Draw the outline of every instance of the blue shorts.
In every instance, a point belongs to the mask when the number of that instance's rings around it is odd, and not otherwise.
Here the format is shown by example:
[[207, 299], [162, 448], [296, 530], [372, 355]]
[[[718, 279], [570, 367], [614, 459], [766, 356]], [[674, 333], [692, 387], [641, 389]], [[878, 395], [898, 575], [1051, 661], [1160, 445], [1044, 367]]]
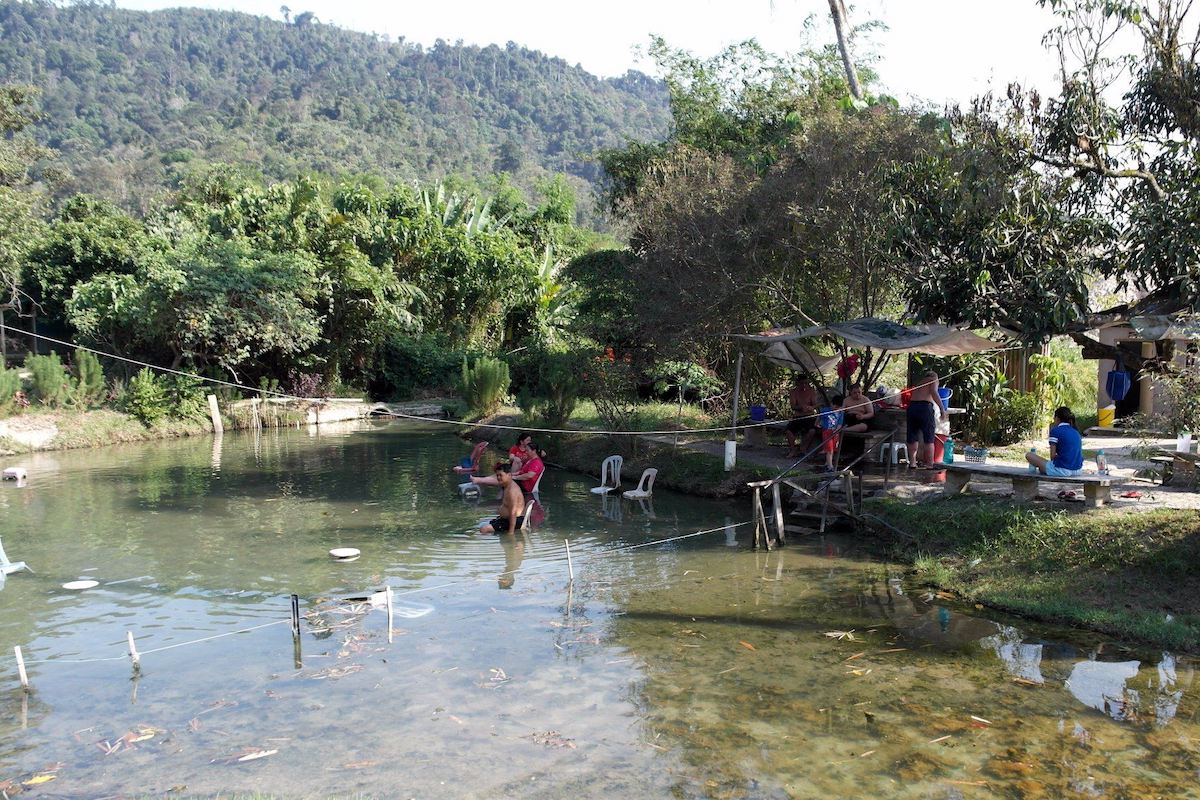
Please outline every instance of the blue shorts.
[[934, 404], [929, 401], [912, 401], [907, 408], [907, 439], [911, 442], [922, 442], [926, 444], [931, 444], [935, 441], [936, 419]]
[[1068, 469], [1056, 466], [1053, 462], [1047, 462], [1045, 467], [1047, 476], [1054, 477], [1076, 477], [1083, 473], [1083, 469]]

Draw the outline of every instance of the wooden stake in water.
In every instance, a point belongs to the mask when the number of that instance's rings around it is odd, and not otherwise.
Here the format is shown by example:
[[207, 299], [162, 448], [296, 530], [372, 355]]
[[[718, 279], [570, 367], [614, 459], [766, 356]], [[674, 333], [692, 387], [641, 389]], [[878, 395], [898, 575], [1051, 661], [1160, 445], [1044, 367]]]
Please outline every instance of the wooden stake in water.
[[573, 583], [573, 568], [568, 539], [564, 539], [569, 575], [569, 580]]
[[393, 643], [393, 596], [391, 587], [388, 585], [385, 590], [386, 609], [387, 613], [388, 637], [388, 642]]
[[293, 638], [298, 638], [300, 634], [299, 600], [297, 594], [291, 594], [291, 625]]
[[140, 673], [140, 656], [136, 648], [132, 632], [127, 632], [127, 638], [129, 653], [133, 670], [135, 676]]
[[30, 688], [23, 657], [22, 651], [20, 646], [15, 646], [14, 649], [20, 683], [23, 689], [28, 692]]

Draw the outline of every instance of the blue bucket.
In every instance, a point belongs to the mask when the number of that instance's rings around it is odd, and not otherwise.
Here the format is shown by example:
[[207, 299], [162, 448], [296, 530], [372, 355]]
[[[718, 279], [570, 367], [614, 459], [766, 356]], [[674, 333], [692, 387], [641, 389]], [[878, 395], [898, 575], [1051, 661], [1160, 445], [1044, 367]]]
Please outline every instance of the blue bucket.
[[766, 406], [762, 405], [751, 405], [749, 408], [749, 417], [752, 422], [763, 422], [766, 418]]
[[944, 403], [948, 402], [952, 396], [953, 393], [951, 389], [947, 388], [939, 388], [938, 392], [941, 399]]

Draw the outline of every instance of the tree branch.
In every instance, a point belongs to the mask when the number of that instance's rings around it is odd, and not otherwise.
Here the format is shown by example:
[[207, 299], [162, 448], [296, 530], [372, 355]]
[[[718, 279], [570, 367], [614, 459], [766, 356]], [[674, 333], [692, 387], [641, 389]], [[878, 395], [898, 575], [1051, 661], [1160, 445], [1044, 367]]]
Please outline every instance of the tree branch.
[[1062, 160], [1046, 157], [1030, 150], [1029, 156], [1036, 161], [1058, 169], [1090, 172], [1105, 177], [1119, 179], [1138, 179], [1146, 183], [1154, 194], [1157, 200], [1165, 200], [1168, 196], [1152, 173], [1139, 169], [1113, 169], [1093, 163], [1068, 159]]

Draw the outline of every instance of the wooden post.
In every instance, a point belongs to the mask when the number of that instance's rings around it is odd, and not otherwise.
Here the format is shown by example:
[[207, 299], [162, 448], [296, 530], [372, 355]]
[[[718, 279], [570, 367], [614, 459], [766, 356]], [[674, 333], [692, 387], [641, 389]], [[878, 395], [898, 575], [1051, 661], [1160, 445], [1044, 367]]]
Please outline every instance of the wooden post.
[[297, 594], [292, 594], [290, 599], [291, 615], [291, 624], [292, 634], [294, 638], [298, 638], [300, 634], [299, 600]]
[[564, 544], [566, 553], [569, 575], [569, 581], [573, 584], [573, 568], [569, 546], [569, 540], [564, 538]]
[[136, 648], [132, 632], [127, 632], [127, 638], [129, 653], [133, 670], [134, 677], [140, 674], [140, 656]]
[[386, 587], [386, 603], [388, 634], [388, 642], [393, 643], [393, 617], [394, 613], [393, 606], [393, 597], [390, 585]]
[[7, 362], [6, 329], [4, 311], [0, 308], [0, 369], [6, 368]]
[[737, 424], [740, 400], [740, 387], [743, 359], [744, 355], [739, 347], [739, 353], [736, 367], [734, 392], [730, 433], [727, 442], [732, 442], [733, 456], [729, 456], [730, 445], [726, 446], [726, 471], [731, 471], [736, 463]]
[[223, 423], [220, 414], [217, 398], [215, 394], [209, 394], [207, 397], [214, 433], [220, 437], [223, 433]]
[[776, 526], [777, 536], [777, 543], [782, 544], [785, 540], [785, 528], [784, 517], [781, 499], [781, 491], [779, 482], [774, 482], [772, 486], [772, 499], [774, 507], [774, 518]]
[[22, 651], [20, 646], [15, 646], [14, 651], [16, 659], [19, 679], [22, 687], [25, 692], [31, 691], [27, 675], [24, 661]]

